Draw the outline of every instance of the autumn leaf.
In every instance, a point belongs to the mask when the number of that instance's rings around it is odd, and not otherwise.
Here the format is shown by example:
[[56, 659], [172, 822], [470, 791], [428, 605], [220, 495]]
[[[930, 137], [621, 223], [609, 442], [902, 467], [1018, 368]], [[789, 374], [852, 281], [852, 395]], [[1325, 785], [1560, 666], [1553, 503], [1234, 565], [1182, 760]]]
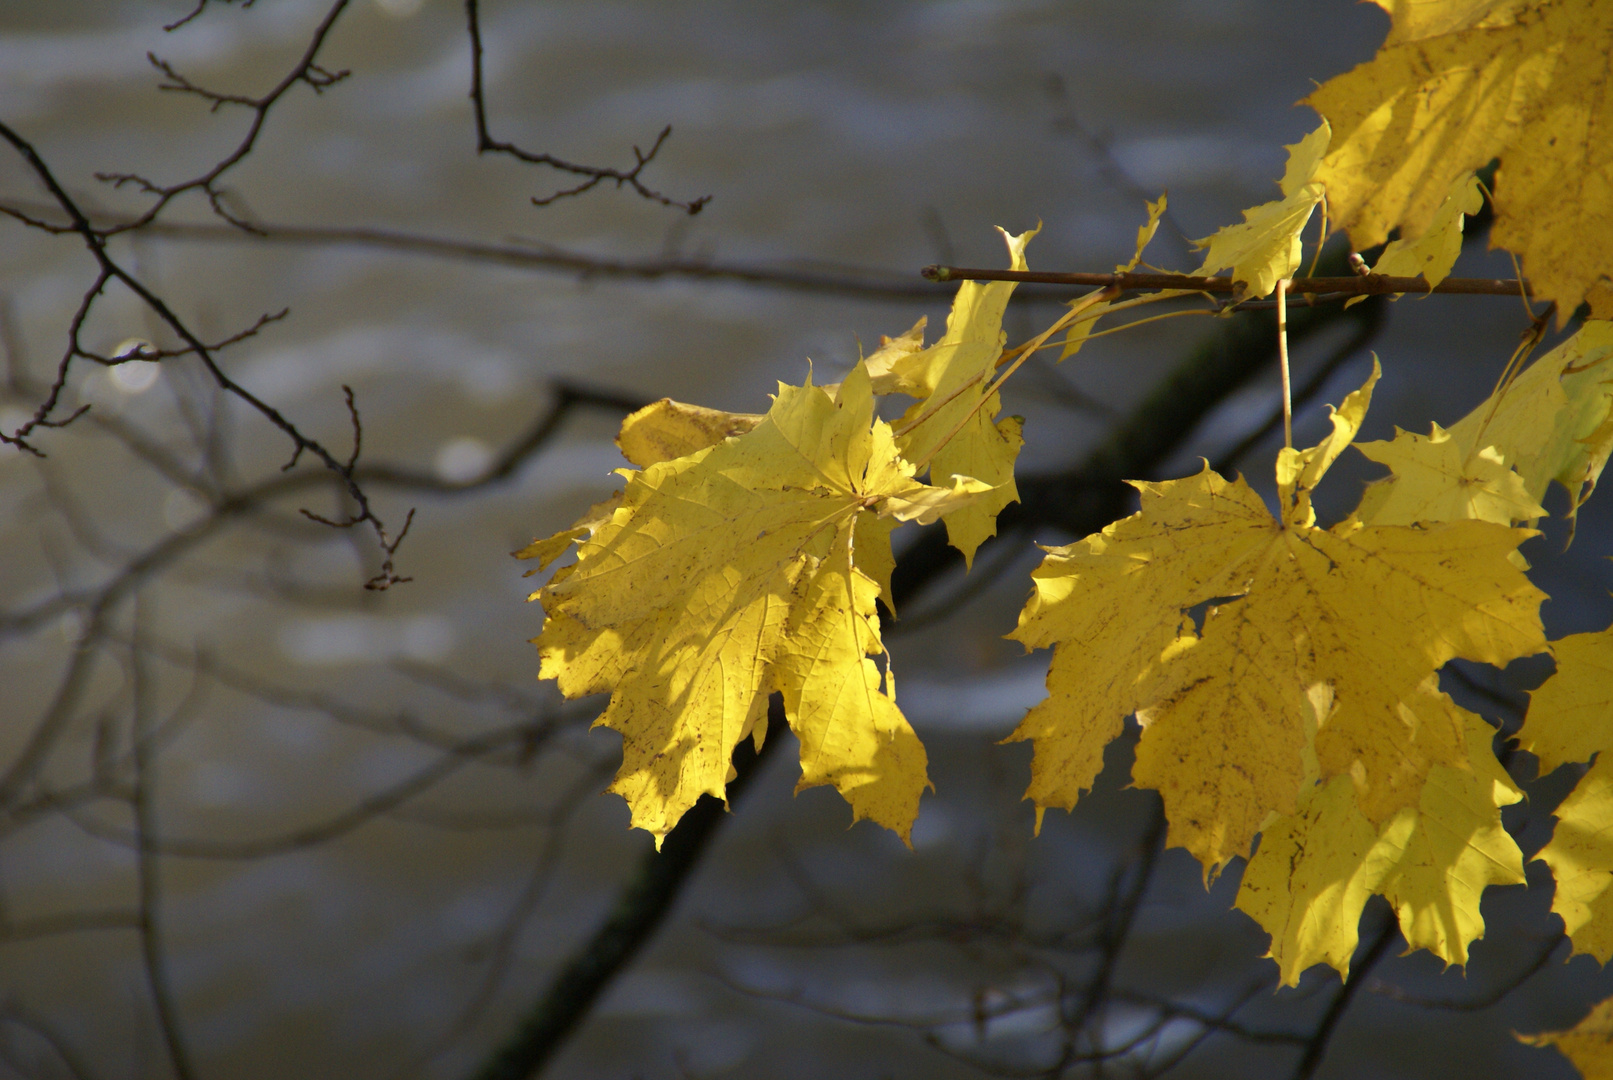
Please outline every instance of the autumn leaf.
[[1279, 280], [1293, 276], [1302, 259], [1301, 233], [1324, 196], [1324, 187], [1314, 179], [1316, 168], [1329, 143], [1330, 133], [1326, 122], [1298, 143], [1287, 147], [1289, 156], [1286, 172], [1280, 183], [1283, 198], [1243, 211], [1244, 223], [1226, 226], [1211, 236], [1194, 242], [1196, 248], [1209, 248], [1205, 260], [1193, 274], [1204, 277], [1230, 267], [1243, 295], [1254, 297], [1269, 296]]
[[1479, 901], [1486, 886], [1524, 883], [1521, 852], [1501, 822], [1499, 808], [1519, 801], [1523, 796], [1497, 762], [1490, 748], [1494, 730], [1471, 715], [1468, 724], [1468, 761], [1465, 767], [1438, 765], [1431, 768], [1417, 807], [1400, 810], [1384, 827], [1369, 859], [1383, 862], [1382, 879], [1377, 891], [1383, 892], [1397, 912], [1402, 932], [1410, 948], [1426, 948], [1449, 964], [1466, 965], [1469, 945], [1485, 933]]
[[[1080, 318], [1071, 323], [1066, 333], [1064, 345], [1058, 357], [1059, 363], [1076, 354], [1085, 343], [1095, 327], [1098, 320], [1111, 305], [1109, 301], [1087, 302], [1084, 297], [1070, 302], [1072, 306], [1079, 304], [1084, 305], [1084, 311]], [[1167, 195], [1163, 193], [1157, 201], [1145, 202], [1148, 215], [1146, 223], [1138, 228], [1134, 254], [1128, 262], [1116, 266], [1115, 271], [1118, 275], [1132, 272], [1141, 262], [1145, 250], [1157, 231], [1160, 220], [1167, 207]]]
[[[1071, 807], [1099, 770], [1102, 749], [1134, 710], [1143, 729], [1132, 774], [1136, 784], [1161, 791], [1170, 828], [1168, 843], [1189, 849], [1213, 876], [1230, 858], [1245, 854], [1268, 814], [1294, 814], [1303, 784], [1315, 778], [1318, 687], [1333, 697], [1325, 724], [1364, 747], [1389, 742], [1404, 723], [1397, 706], [1453, 656], [1501, 664], [1544, 647], [1537, 609], [1543, 597], [1506, 558], [1528, 532], [1470, 520], [1421, 528], [1363, 526], [1352, 520], [1324, 530], [1311, 524], [1310, 492], [1358, 428], [1370, 393], [1370, 382], [1334, 414], [1335, 434], [1317, 447], [1284, 455], [1278, 469], [1286, 514], [1278, 521], [1243, 480], [1227, 481], [1209, 470], [1179, 482], [1139, 483], [1142, 511], [1072, 545], [1050, 549], [1013, 637], [1031, 647], [1055, 645], [1047, 700], [1030, 712], [1011, 738], [1036, 742], [1029, 796], [1040, 806]], [[1356, 784], [1369, 790], [1392, 783], [1393, 754], [1334, 764], [1361, 773]], [[1392, 598], [1397, 614], [1386, 618], [1384, 599]], [[1205, 604], [1201, 629], [1190, 616]]]
[[[1613, 50], [1613, 6], [1599, 0], [1543, 0], [1533, 3], [1468, 3], [1418, 5], [1402, 0], [1391, 7], [1398, 19], [1390, 39], [1372, 60], [1328, 82], [1305, 100], [1331, 124], [1335, 135], [1317, 171], [1337, 226], [1347, 230], [1357, 250], [1377, 245], [1396, 227], [1413, 239], [1428, 232], [1442, 201], [1459, 177], [1500, 157], [1495, 186], [1496, 218], [1490, 242], [1517, 253], [1536, 296], [1557, 302], [1559, 327], [1587, 299], [1596, 318], [1613, 316], [1613, 273], [1606, 254], [1613, 249], [1613, 94], [1606, 59]], [[1403, 29], [1398, 17], [1410, 13]]]
[[1527, 6], [1529, 0], [1372, 0], [1390, 14], [1394, 24], [1385, 44], [1417, 40], [1478, 26], [1498, 26], [1515, 21], [1519, 10]]
[[813, 385], [782, 386], [769, 413], [751, 430], [687, 455], [630, 472], [620, 506], [580, 544], [576, 561], [534, 594], [547, 614], [538, 646], [544, 677], [553, 677], [568, 698], [610, 691], [610, 704], [597, 722], [623, 735], [623, 764], [611, 788], [628, 800], [634, 825], [663, 838], [701, 794], [723, 797], [735, 744], [765, 724], [767, 697], [782, 690], [789, 722], [802, 744], [803, 785], [833, 783], [852, 806], [855, 820], [867, 817], [907, 837], [927, 780], [925, 752], [894, 703], [872, 658], [882, 652], [874, 601], [890, 570], [889, 527], [866, 524], [880, 515], [921, 518], [979, 497], [983, 485], [960, 482], [939, 494], [912, 479], [913, 467], [898, 455], [889, 426], [874, 419], [871, 380], [860, 363], [841, 386], [838, 400]]
[[1551, 644], [1557, 667], [1556, 672], [1531, 694], [1528, 713], [1518, 734], [1520, 748], [1539, 756], [1542, 776], [1565, 764], [1588, 761], [1592, 756], [1613, 748], [1613, 627], [1599, 632], [1570, 635]]
[[1535, 361], [1528, 369], [1450, 428], [1453, 438], [1466, 447], [1496, 446], [1523, 477], [1526, 489], [1537, 500], [1543, 498], [1548, 484], [1555, 479], [1570, 493], [1571, 515], [1589, 498], [1613, 448], [1613, 426], [1610, 422], [1613, 387], [1613, 321], [1587, 321], [1575, 335]]
[[913, 379], [921, 377], [917, 369], [922, 369], [923, 337], [927, 323], [927, 317], [921, 317], [907, 332], [894, 338], [882, 335], [879, 349], [865, 358], [865, 364], [872, 380], [873, 390], [876, 395], [899, 393], [919, 397], [928, 395], [928, 389]]
[[1480, 896], [1488, 885], [1523, 883], [1521, 854], [1500, 823], [1499, 808], [1522, 798], [1489, 749], [1493, 730], [1475, 715], [1460, 711], [1458, 739], [1465, 744], [1458, 759], [1425, 768], [1411, 800], [1376, 827], [1360, 809], [1358, 777], [1344, 774], [1302, 792], [1295, 813], [1266, 823], [1258, 850], [1245, 869], [1236, 904], [1265, 928], [1273, 940], [1267, 955], [1278, 962], [1282, 985], [1296, 985], [1300, 974], [1314, 963], [1329, 963], [1345, 977], [1358, 942], [1359, 921], [1367, 899], [1376, 892], [1390, 899], [1408, 944], [1429, 949], [1449, 964], [1466, 964], [1470, 942], [1484, 935]]
[[[1487, 520], [1525, 520], [1525, 512], [1543, 514], [1538, 505], [1553, 479], [1564, 485], [1570, 496], [1570, 521], [1592, 492], [1613, 447], [1613, 322], [1589, 320], [1576, 334], [1540, 358], [1446, 431], [1435, 426], [1429, 438], [1400, 433], [1394, 442], [1356, 444], [1365, 455], [1391, 467], [1396, 474], [1369, 487], [1356, 514], [1365, 522], [1384, 524], [1472, 516]], [[1509, 469], [1515, 471], [1519, 482], [1509, 479]]]
[[1605, 965], [1613, 956], [1613, 758], [1605, 753], [1598, 758], [1555, 812], [1557, 820], [1551, 840], [1535, 857], [1549, 864], [1557, 884], [1551, 911], [1562, 917], [1575, 954], [1588, 953]]
[[760, 415], [731, 413], [720, 410], [663, 399], [631, 414], [624, 420], [615, 442], [625, 458], [640, 469], [702, 450], [729, 437], [740, 435], [754, 428], [762, 419]]
[[1372, 268], [1373, 273], [1398, 277], [1425, 277], [1431, 290], [1449, 275], [1462, 249], [1464, 215], [1475, 215], [1482, 209], [1483, 195], [1477, 179], [1470, 173], [1459, 178], [1435, 213], [1428, 228], [1416, 239], [1397, 239], [1388, 244]]
[[[919, 399], [895, 425], [900, 453], [911, 462], [928, 462], [932, 477], [968, 476], [990, 485], [994, 491], [945, 516], [950, 543], [964, 554], [968, 566], [980, 544], [996, 533], [995, 521], [1002, 508], [1019, 499], [1012, 471], [1023, 441], [1020, 421], [1012, 416], [996, 423], [1002, 404], [995, 392], [983, 401], [1006, 339], [1000, 326], [1014, 283], [964, 281], [956, 294], [944, 336], [924, 351], [892, 365], [891, 370]], [[1024, 248], [1039, 229], [1016, 236], [1005, 235], [1013, 269], [1026, 270]]]
[[513, 555], [519, 559], [538, 559], [537, 566], [522, 576], [530, 576], [543, 570], [569, 550], [574, 543], [590, 536], [603, 524], [610, 520], [616, 508], [621, 505], [621, 493], [616, 493], [607, 499], [595, 504], [570, 528], [544, 538], [537, 539]]
[[1148, 216], [1146, 223], [1138, 228], [1134, 255], [1128, 262], [1116, 266], [1115, 273], [1130, 273], [1140, 264], [1145, 250], [1156, 233], [1160, 220], [1167, 208], [1167, 195], [1163, 192], [1157, 201], [1145, 202]]
[[1493, 446], [1475, 451], [1461, 445], [1435, 423], [1429, 437], [1397, 430], [1395, 440], [1359, 443], [1356, 448], [1369, 459], [1392, 468], [1394, 482], [1386, 485], [1359, 514], [1368, 524], [1395, 525], [1472, 519], [1506, 524], [1536, 520], [1547, 513], [1530, 494], [1521, 476], [1509, 466], [1500, 450]]
[[[1091, 334], [1098, 320], [1110, 306], [1110, 301], [1100, 301], [1090, 304], [1079, 318], [1071, 324], [1066, 332], [1065, 342], [1058, 358], [1061, 362], [1076, 354]], [[1084, 298], [1079, 298], [1069, 303], [1073, 305], [1083, 303]]]
[[1267, 956], [1278, 963], [1281, 985], [1296, 986], [1301, 973], [1317, 962], [1327, 962], [1345, 977], [1358, 943], [1359, 921], [1366, 902], [1381, 881], [1381, 866], [1367, 862], [1378, 838], [1377, 831], [1358, 809], [1350, 777], [1341, 776], [1301, 792], [1294, 814], [1280, 816], [1263, 829], [1258, 850], [1245, 869], [1235, 905], [1253, 918], [1272, 937]]
[[1595, 1006], [1585, 1018], [1573, 1028], [1566, 1031], [1544, 1033], [1532, 1036], [1518, 1035], [1520, 1041], [1540, 1047], [1553, 1046], [1571, 1061], [1585, 1080], [1613, 1080], [1613, 998]]

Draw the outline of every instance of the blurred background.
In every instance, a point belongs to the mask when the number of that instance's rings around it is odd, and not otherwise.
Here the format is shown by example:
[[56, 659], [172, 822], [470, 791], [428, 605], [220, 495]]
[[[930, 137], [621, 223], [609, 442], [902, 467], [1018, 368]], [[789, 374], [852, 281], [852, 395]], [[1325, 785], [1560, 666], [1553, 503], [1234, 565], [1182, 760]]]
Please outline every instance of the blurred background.
[[[361, 417], [363, 489], [396, 547], [392, 588], [365, 590], [385, 567], [372, 523], [330, 528], [359, 509], [317, 461], [260, 414], [224, 392], [193, 355], [107, 367], [80, 356], [67, 366], [56, 417], [90, 411], [0, 457], [0, 1076], [469, 1077], [487, 1063], [645, 867], [651, 843], [604, 788], [619, 759], [619, 737], [587, 728], [602, 701], [565, 702], [535, 675], [540, 612], [509, 553], [568, 524], [619, 483], [613, 435], [625, 410], [661, 397], [761, 412], [777, 381], [828, 380], [922, 316], [939, 335], [952, 292], [918, 277], [923, 264], [1006, 265], [999, 234], [1044, 225], [1027, 253], [1033, 269], [1105, 271], [1130, 257], [1145, 201], [1169, 189], [1169, 209], [1148, 261], [1178, 271], [1199, 265], [1187, 245], [1275, 195], [1284, 149], [1316, 125], [1299, 97], [1374, 53], [1388, 20], [1370, 3], [1215, 1], [736, 3], [482, 0], [485, 113], [491, 137], [577, 163], [628, 170], [672, 127], [638, 181], [697, 215], [614, 182], [535, 206], [589, 178], [477, 150], [465, 6], [452, 0], [268, 0], [195, 4], [192, 0], [0, 0], [0, 115], [102, 229], [146, 213], [160, 196], [95, 174], [137, 174], [159, 189], [207, 175], [262, 131], [210, 190], [178, 193], [148, 225], [114, 235], [106, 250], [207, 344], [226, 375], [344, 461]], [[1279, 993], [1264, 934], [1232, 906], [1241, 863], [1207, 890], [1191, 857], [1159, 848], [1158, 798], [1126, 787], [1134, 731], [1114, 745], [1095, 793], [1032, 837], [1028, 745], [995, 745], [1041, 696], [1047, 658], [1006, 641], [1043, 544], [1073, 539], [1035, 516], [981, 553], [971, 579], [943, 566], [922, 578], [888, 636], [905, 710], [929, 748], [933, 781], [908, 849], [822, 788], [791, 797], [797, 770], [788, 734], [708, 841], [659, 929], [559, 1045], [545, 1076], [1064, 1075], [1574, 1076], [1557, 1053], [1518, 1045], [1512, 1033], [1569, 1027], [1613, 985], [1589, 957], [1568, 962], [1546, 875], [1486, 895], [1487, 932], [1465, 973], [1404, 949], [1374, 900], [1349, 991], [1328, 968]], [[1094, 450], [1135, 429], [1160, 381], [1207, 348], [1247, 358], [1235, 379], [1150, 443], [1148, 479], [1184, 475], [1208, 457], [1270, 488], [1277, 386], [1271, 342], [1242, 317], [1170, 319], [1025, 368], [1006, 389], [1006, 411], [1027, 417], [1022, 476], [1080, 477]], [[1296, 342], [1300, 445], [1327, 430], [1324, 408], [1363, 382], [1375, 350], [1385, 369], [1364, 436], [1452, 422], [1489, 393], [1529, 317], [1515, 299], [1435, 297], [1365, 305]], [[1, 429], [16, 431], [48, 396], [71, 340], [102, 358], [185, 344], [124, 284], [102, 289], [82, 237], [33, 228], [0, 220]], [[1609, 510], [1593, 498], [1567, 554], [1560, 521], [1528, 545], [1552, 638], [1607, 624]], [[1550, 662], [1452, 672], [1444, 687], [1506, 730]], [[8, 145], [0, 155], [0, 203], [46, 224], [67, 220], [27, 160]], [[1570, 778], [1559, 772], [1507, 813], [1527, 856], [1544, 843]], [[1073, 291], [1022, 287], [1004, 325], [1018, 342], [1052, 321]], [[1373, 467], [1354, 454], [1335, 469], [1322, 517], [1346, 514]], [[1456, 274], [1513, 275], [1482, 243], [1470, 244]], [[261, 100], [297, 69], [310, 72], [262, 109], [167, 85]]]

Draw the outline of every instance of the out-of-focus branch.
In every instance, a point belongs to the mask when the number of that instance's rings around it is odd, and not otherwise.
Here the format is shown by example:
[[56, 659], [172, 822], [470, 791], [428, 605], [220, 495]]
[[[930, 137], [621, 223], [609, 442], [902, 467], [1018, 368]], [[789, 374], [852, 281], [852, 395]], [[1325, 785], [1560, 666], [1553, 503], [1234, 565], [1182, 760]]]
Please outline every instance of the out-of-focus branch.
[[131, 731], [133, 770], [130, 799], [133, 808], [139, 912], [138, 928], [150, 996], [176, 1080], [193, 1080], [195, 1073], [168, 972], [164, 934], [161, 847], [155, 801], [158, 753], [155, 743], [154, 690], [148, 659], [142, 650], [145, 614], [137, 601], [134, 619], [134, 638], [130, 652], [132, 720]]
[[772, 756], [786, 726], [781, 697], [775, 694], [769, 706], [769, 724], [775, 735], [756, 753], [750, 740], [743, 741], [734, 753], [735, 778], [727, 783], [728, 805], [704, 794], [663, 840], [659, 851], [647, 852], [623, 888], [610, 915], [582, 947], [570, 956], [510, 1036], [474, 1071], [475, 1080], [520, 1080], [537, 1075], [591, 1011], [593, 1004], [618, 972], [638, 953], [673, 907], [683, 885], [732, 804], [743, 794], [768, 756]]
[[[554, 273], [588, 281], [607, 280], [640, 281], [682, 280], [731, 283], [778, 290], [840, 296], [855, 300], [942, 300], [952, 295], [952, 285], [916, 280], [910, 272], [833, 264], [732, 262], [700, 258], [653, 257], [636, 259], [601, 256], [518, 241], [491, 243], [381, 228], [304, 226], [254, 221], [252, 232], [209, 222], [174, 222], [157, 220], [142, 228], [143, 237], [198, 242], [357, 247], [465, 262], [507, 266]], [[58, 228], [65, 223], [57, 208], [14, 199], [0, 201], [0, 213]], [[1020, 292], [1036, 299], [1065, 299], [1070, 289], [1031, 288]], [[130, 222], [131, 218], [95, 213], [89, 216], [97, 228], [112, 228]]]
[[1321, 1064], [1334, 1032], [1361, 988], [1368, 980], [1373, 969], [1384, 956], [1398, 935], [1399, 925], [1395, 912], [1391, 909], [1382, 914], [1383, 921], [1372, 941], [1351, 966], [1350, 975], [1338, 989], [1306, 1045], [1292, 1075], [1292, 1080], [1309, 1080]]

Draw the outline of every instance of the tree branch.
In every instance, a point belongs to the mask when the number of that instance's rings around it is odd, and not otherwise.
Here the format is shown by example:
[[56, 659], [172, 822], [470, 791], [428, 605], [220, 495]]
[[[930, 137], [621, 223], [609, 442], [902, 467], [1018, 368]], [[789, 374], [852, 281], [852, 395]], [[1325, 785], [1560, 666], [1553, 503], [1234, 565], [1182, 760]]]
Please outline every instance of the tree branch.
[[491, 136], [486, 116], [483, 70], [483, 50], [479, 14], [479, 0], [464, 0], [472, 55], [472, 83], [470, 94], [474, 112], [478, 153], [491, 152], [503, 153], [526, 163], [544, 166], [585, 178], [574, 187], [559, 190], [545, 197], [532, 197], [533, 205], [547, 206], [561, 199], [580, 195], [607, 181], [612, 181], [619, 190], [625, 184], [646, 200], [681, 209], [690, 215], [697, 214], [712, 199], [709, 195], [686, 201], [675, 200], [645, 185], [640, 178], [643, 171], [656, 157], [673, 130], [669, 124], [662, 129], [647, 152], [634, 145], [635, 166], [625, 170], [572, 163], [549, 153], [527, 151], [508, 141], [495, 139]]
[[[1116, 286], [1123, 290], [1183, 290], [1192, 292], [1237, 293], [1237, 282], [1231, 277], [1201, 277], [1171, 274], [1103, 273], [1070, 273], [1000, 270], [930, 265], [920, 271], [925, 279], [938, 282], [977, 280], [1088, 286]], [[1350, 276], [1302, 277], [1291, 279], [1288, 290], [1296, 304], [1301, 294], [1313, 294], [1317, 300], [1388, 294], [1465, 294], [1519, 296], [1532, 296], [1527, 280], [1512, 279], [1447, 278], [1431, 288], [1428, 281], [1420, 277], [1396, 277], [1369, 273]]]
[[647, 852], [619, 896], [615, 908], [591, 938], [564, 964], [512, 1035], [473, 1073], [474, 1080], [520, 1080], [537, 1075], [591, 1011], [597, 998], [650, 938], [673, 907], [681, 889], [733, 803], [743, 794], [781, 739], [786, 724], [781, 697], [775, 694], [770, 703], [768, 723], [774, 734], [757, 753], [748, 739], [741, 742], [732, 759], [737, 776], [727, 784], [728, 805], [705, 794], [665, 838], [659, 851]]

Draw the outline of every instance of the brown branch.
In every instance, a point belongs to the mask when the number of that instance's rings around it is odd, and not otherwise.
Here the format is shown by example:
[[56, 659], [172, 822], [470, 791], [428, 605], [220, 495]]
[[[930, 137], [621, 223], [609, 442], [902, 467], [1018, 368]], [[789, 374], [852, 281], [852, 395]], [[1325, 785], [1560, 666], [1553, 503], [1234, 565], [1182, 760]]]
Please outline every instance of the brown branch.
[[[1068, 273], [1002, 270], [931, 265], [920, 270], [926, 280], [945, 282], [968, 280], [1001, 281], [1100, 287], [1115, 286], [1123, 290], [1182, 290], [1192, 292], [1237, 293], [1237, 282], [1231, 277], [1201, 277], [1171, 274], [1115, 273]], [[1291, 295], [1308, 294], [1330, 298], [1394, 294], [1427, 294], [1532, 295], [1527, 280], [1507, 279], [1447, 278], [1433, 287], [1421, 277], [1396, 277], [1372, 274], [1347, 276], [1292, 278], [1288, 290]]]

